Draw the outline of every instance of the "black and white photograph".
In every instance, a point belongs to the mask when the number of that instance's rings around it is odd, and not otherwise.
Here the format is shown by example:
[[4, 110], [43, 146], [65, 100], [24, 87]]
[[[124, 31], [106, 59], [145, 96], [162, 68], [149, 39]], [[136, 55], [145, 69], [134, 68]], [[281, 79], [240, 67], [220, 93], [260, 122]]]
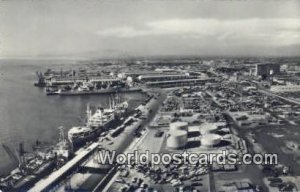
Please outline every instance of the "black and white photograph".
[[300, 0], [0, 0], [0, 192], [242, 192], [300, 192]]

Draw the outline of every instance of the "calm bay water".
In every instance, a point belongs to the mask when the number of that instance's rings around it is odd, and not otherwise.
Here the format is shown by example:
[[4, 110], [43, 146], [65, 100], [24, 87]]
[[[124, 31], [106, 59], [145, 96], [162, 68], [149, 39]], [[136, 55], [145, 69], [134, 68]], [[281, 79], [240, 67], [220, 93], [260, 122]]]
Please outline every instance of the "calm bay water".
[[[60, 61], [56, 60], [52, 61], [40, 60], [0, 60], [0, 144], [5, 143], [14, 151], [20, 142], [24, 142], [26, 148], [29, 152], [37, 139], [46, 142], [55, 143], [58, 139], [58, 126], [64, 126], [66, 131], [73, 126], [82, 124], [82, 119], [85, 115], [86, 106], [88, 103], [92, 106], [99, 106], [97, 105], [107, 106], [108, 96], [82, 96], [70, 97], [46, 96], [43, 89], [32, 86], [35, 79], [35, 71], [40, 70], [44, 70], [52, 66], [58, 67], [62, 64], [68, 63], [71, 64], [75, 61]], [[11, 170], [16, 166], [5, 152], [1, 144], [0, 149], [0, 175], [6, 173]], [[129, 100], [132, 105], [138, 105], [135, 101], [143, 98], [143, 94], [127, 94], [122, 97]]]

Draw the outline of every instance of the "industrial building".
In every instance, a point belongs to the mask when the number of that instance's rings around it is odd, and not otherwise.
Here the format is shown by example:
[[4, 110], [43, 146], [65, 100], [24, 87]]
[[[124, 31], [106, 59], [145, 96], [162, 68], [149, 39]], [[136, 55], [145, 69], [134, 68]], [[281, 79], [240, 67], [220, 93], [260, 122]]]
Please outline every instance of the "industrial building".
[[271, 76], [280, 74], [280, 64], [264, 63], [258, 63], [260, 64], [256, 64], [255, 73], [256, 76], [259, 76], [263, 78], [264, 79], [271, 77]]
[[268, 124], [268, 116], [265, 114], [250, 114], [249, 112], [245, 111], [241, 112], [230, 112], [229, 115], [240, 127], [247, 127], [249, 128], [261, 125], [265, 125]]
[[174, 80], [187, 79], [195, 79], [198, 77], [196, 76], [191, 76], [188, 74], [156, 74], [154, 75], [142, 75], [138, 77], [139, 80], [143, 82], [158, 81]]
[[161, 81], [157, 81], [147, 82], [146, 85], [148, 87], [153, 87], [168, 88], [172, 87], [189, 86], [193, 86], [204, 85], [208, 82], [215, 82], [215, 79], [213, 78], [201, 78], [197, 79], [187, 79], [173, 80]]

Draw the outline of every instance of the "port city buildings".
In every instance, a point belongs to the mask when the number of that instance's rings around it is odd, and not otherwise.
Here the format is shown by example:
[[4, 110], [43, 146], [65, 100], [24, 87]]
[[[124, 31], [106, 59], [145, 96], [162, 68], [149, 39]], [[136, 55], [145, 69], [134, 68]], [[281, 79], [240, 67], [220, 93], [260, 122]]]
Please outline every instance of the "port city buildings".
[[[290, 163], [289, 159], [294, 159], [298, 152], [296, 137], [293, 131], [298, 132], [295, 128], [299, 122], [298, 116], [300, 108], [295, 99], [296, 95], [286, 95], [288, 92], [274, 92], [271, 86], [278, 86], [282, 83], [290, 83], [296, 85], [298, 77], [289, 71], [280, 69], [280, 73], [272, 73], [269, 78], [264, 79], [250, 72], [256, 64], [263, 62], [253, 59], [215, 59], [181, 64], [177, 62], [170, 61], [160, 63], [160, 69], [155, 71], [151, 62], [139, 69], [138, 65], [111, 67], [112, 70], [96, 77], [99, 83], [110, 79], [109, 87], [138, 88], [148, 95], [130, 119], [124, 119], [124, 124], [114, 128], [87, 143], [76, 151], [73, 156], [63, 162], [59, 167], [29, 185], [24, 183], [32, 191], [37, 190], [41, 191], [46, 190], [61, 191], [65, 189], [81, 190], [127, 191], [133, 189], [140, 189], [165, 191], [178, 190], [182, 187], [205, 191], [222, 190], [256, 190], [261, 187], [265, 190], [271, 191], [280, 188], [267, 179], [273, 178], [275, 171], [280, 177], [281, 187], [289, 187], [288, 182], [294, 182], [293, 188], [297, 187], [296, 177], [292, 177], [291, 172], [297, 176], [299, 170], [297, 161]], [[97, 161], [98, 155], [107, 149], [127, 153], [136, 150], [143, 152], [147, 150], [153, 153], [182, 153], [183, 151], [209, 154], [225, 150], [242, 155], [248, 152], [255, 153], [276, 152], [279, 156], [279, 165], [270, 167], [249, 165], [219, 165], [215, 163], [211, 165], [182, 165], [175, 170], [175, 165], [153, 167], [145, 165], [119, 166], [102, 165]], [[89, 73], [90, 68], [86, 67], [85, 77], [78, 78], [77, 87], [71, 88], [77, 91], [86, 82], [93, 79], [95, 74]], [[281, 147], [275, 149], [263, 139], [262, 135]], [[79, 96], [83, 97], [96, 90], [91, 86]], [[1, 187], [7, 185], [12, 177], [8, 177], [1, 182]], [[18, 188], [23, 188], [21, 182], [16, 181]], [[228, 186], [229, 181], [225, 179], [225, 174], [233, 185]], [[44, 86], [53, 88], [53, 85], [46, 83]], [[58, 88], [65, 88], [66, 84], [61, 84]], [[288, 74], [293, 74], [293, 78], [287, 78]], [[109, 88], [101, 85], [100, 90]], [[74, 84], [71, 74], [69, 81]], [[51, 76], [51, 71], [44, 76]], [[297, 93], [296, 89], [293, 94]]]

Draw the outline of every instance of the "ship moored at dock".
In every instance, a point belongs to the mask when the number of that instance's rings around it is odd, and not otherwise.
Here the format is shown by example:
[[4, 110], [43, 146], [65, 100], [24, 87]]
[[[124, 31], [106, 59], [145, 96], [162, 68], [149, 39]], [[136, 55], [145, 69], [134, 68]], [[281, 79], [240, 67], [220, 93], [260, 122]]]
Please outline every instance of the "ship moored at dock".
[[[120, 124], [128, 114], [128, 104], [126, 101], [121, 103], [122, 102], [117, 102], [113, 99], [111, 99], [109, 108], [103, 108], [99, 107], [95, 112], [93, 115], [92, 112], [89, 106], [87, 106], [87, 120], [86, 125], [73, 127], [68, 131], [68, 138], [73, 147], [76, 147], [81, 145], [96, 138], [98, 136], [103, 132]], [[116, 99], [118, 101], [120, 101], [120, 99]]]
[[56, 94], [62, 96], [70, 96], [87, 95], [94, 95], [107, 94], [122, 93], [135, 92], [139, 92], [143, 90], [140, 88], [108, 88], [106, 89], [95, 90], [79, 91], [71, 91], [73, 90], [67, 91], [57, 91]]

